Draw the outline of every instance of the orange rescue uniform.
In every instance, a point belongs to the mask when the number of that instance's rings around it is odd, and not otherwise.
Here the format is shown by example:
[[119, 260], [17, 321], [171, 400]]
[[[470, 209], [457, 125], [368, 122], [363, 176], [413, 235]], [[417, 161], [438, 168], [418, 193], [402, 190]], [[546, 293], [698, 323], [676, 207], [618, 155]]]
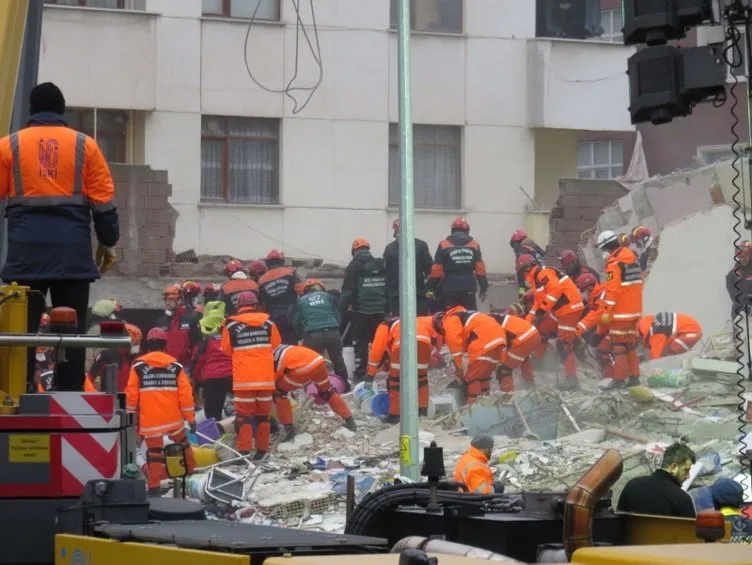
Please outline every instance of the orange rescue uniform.
[[517, 316], [507, 314], [505, 315], [492, 315], [504, 331], [504, 348], [500, 357], [500, 365], [497, 370], [500, 388], [505, 392], [514, 392], [514, 384], [512, 373], [515, 368], [520, 367], [522, 379], [528, 383], [534, 383], [534, 375], [531, 358], [542, 342], [542, 338], [539, 332], [531, 322]]
[[590, 343], [595, 349], [595, 355], [601, 369], [603, 378], [613, 379], [613, 359], [611, 355], [611, 343], [608, 333], [608, 326], [600, 323], [602, 315], [601, 310], [606, 291], [605, 283], [596, 283], [592, 290], [587, 302], [585, 314], [578, 323], [577, 336], [579, 337], [588, 332], [593, 332]]
[[[231, 356], [232, 362], [234, 403], [236, 411], [235, 426], [238, 432], [236, 449], [243, 454], [249, 453], [253, 447], [260, 452], [267, 452], [269, 447], [270, 417], [275, 386], [275, 376], [273, 350], [282, 343], [278, 328], [269, 318], [268, 314], [256, 312], [243, 308], [238, 314], [228, 317], [222, 331], [221, 348], [224, 353]], [[253, 431], [253, 417], [256, 418], [255, 439]]]
[[644, 316], [637, 325], [643, 344], [649, 351], [649, 360], [686, 353], [702, 338], [702, 332], [700, 324], [693, 318], [685, 314], [679, 313], [661, 312], [654, 315]]
[[351, 418], [352, 413], [336, 390], [331, 389], [328, 370], [324, 358], [317, 352], [305, 346], [287, 345], [280, 345], [273, 350], [274, 357], [276, 381], [276, 389], [274, 396], [279, 422], [283, 425], [289, 425], [293, 423], [292, 407], [288, 397], [288, 393], [304, 387], [311, 381], [316, 387], [319, 396], [328, 402], [333, 411], [344, 420]]
[[470, 447], [468, 451], [463, 454], [459, 460], [455, 469], [454, 478], [456, 482], [464, 483], [465, 487], [462, 491], [474, 494], [491, 494], [494, 492], [493, 479], [493, 474], [489, 465], [487, 455], [475, 447]]
[[164, 435], [184, 447], [188, 471], [192, 472], [197, 465], [185, 432], [185, 422], [195, 423], [194, 399], [191, 384], [183, 368], [174, 357], [160, 351], [154, 351], [137, 358], [131, 368], [125, 392], [126, 396], [126, 412], [138, 414], [139, 434], [145, 438], [147, 448], [148, 486], [150, 490], [158, 489], [165, 469], [164, 448]]
[[[390, 360], [387, 381], [387, 387], [389, 398], [389, 412], [390, 416], [400, 417], [400, 322], [399, 318], [394, 318], [388, 323], [383, 321], [377, 328], [369, 355], [368, 372], [368, 377], [374, 377], [385, 355], [388, 354]], [[421, 415], [427, 414], [429, 395], [428, 370], [431, 359], [432, 345], [435, 334], [430, 316], [421, 316], [416, 318], [417, 324], [417, 353], [418, 375], [418, 404]]]
[[442, 321], [442, 328], [445, 341], [449, 348], [455, 365], [460, 372], [463, 368], [463, 355], [466, 351], [469, 358], [464, 377], [467, 387], [468, 403], [472, 404], [476, 401], [478, 396], [489, 393], [491, 376], [499, 362], [505, 342], [505, 332], [493, 317], [458, 306], [447, 311]]

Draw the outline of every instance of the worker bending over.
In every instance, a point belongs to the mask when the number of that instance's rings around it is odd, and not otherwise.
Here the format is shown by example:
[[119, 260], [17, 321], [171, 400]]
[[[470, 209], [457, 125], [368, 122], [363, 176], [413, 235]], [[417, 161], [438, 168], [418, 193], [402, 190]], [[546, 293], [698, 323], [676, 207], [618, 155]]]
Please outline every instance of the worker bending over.
[[[457, 306], [447, 311], [434, 314], [432, 321], [435, 331], [444, 337], [451, 353], [455, 368], [455, 377], [459, 380], [464, 380], [468, 403], [474, 404], [478, 397], [489, 392], [492, 375], [500, 359], [505, 342], [505, 331], [491, 315], [468, 310], [461, 306]], [[468, 365], [466, 371], [463, 371], [463, 353], [468, 353]]]
[[[540, 267], [545, 267], [545, 251], [532, 240], [524, 230], [518, 229], [511, 235], [509, 243], [515, 255], [515, 262], [523, 255], [528, 255], [532, 256]], [[519, 295], [522, 296], [528, 289], [527, 283], [524, 277], [518, 274], [518, 279]]]
[[314, 384], [318, 392], [318, 396], [325, 400], [336, 414], [344, 420], [345, 427], [353, 432], [358, 430], [351, 412], [337, 391], [331, 389], [328, 370], [324, 358], [315, 351], [307, 347], [294, 345], [280, 345], [273, 350], [276, 384], [274, 398], [278, 418], [284, 429], [283, 441], [290, 441], [295, 435], [295, 429], [293, 423], [292, 407], [287, 394], [302, 388], [310, 382]]
[[661, 312], [656, 314], [642, 317], [638, 325], [638, 329], [642, 344], [648, 351], [650, 360], [686, 353], [702, 338], [702, 332], [700, 324], [693, 318], [683, 313]]
[[145, 438], [147, 449], [148, 479], [147, 483], [150, 496], [160, 496], [160, 481], [164, 471], [165, 460], [163, 435], [167, 435], [173, 442], [183, 446], [188, 472], [192, 473], [196, 466], [195, 458], [185, 432], [185, 422], [188, 422], [192, 433], [196, 430], [194, 402], [191, 384], [181, 364], [172, 356], [166, 353], [167, 341], [166, 332], [161, 328], [154, 328], [147, 333], [146, 346], [146, 354], [136, 359], [130, 371], [126, 392], [126, 412], [138, 414], [139, 435]]
[[584, 274], [590, 274], [600, 283], [600, 276], [596, 271], [587, 265], [582, 263], [575, 252], [569, 249], [563, 249], [560, 255], [559, 260], [563, 272], [573, 280]]
[[577, 338], [581, 338], [594, 349], [596, 359], [601, 369], [602, 377], [606, 379], [613, 379], [613, 358], [611, 354], [611, 344], [607, 325], [601, 323], [601, 311], [604, 306], [605, 284], [597, 282], [596, 278], [591, 273], [586, 273], [579, 276], [575, 281], [585, 304], [585, 313], [577, 325]]
[[[243, 292], [235, 296], [234, 304], [237, 314], [228, 317], [222, 332], [221, 350], [232, 358], [232, 366], [234, 403], [236, 412], [235, 425], [237, 432], [236, 450], [243, 455], [248, 455], [255, 446], [254, 460], [261, 460], [269, 449], [270, 417], [275, 387], [275, 376], [273, 350], [281, 344], [281, 338], [277, 328], [268, 315], [257, 311], [259, 299], [252, 292]], [[255, 416], [256, 421], [255, 434], [252, 423]]]
[[477, 435], [471, 442], [471, 447], [460, 458], [455, 469], [454, 476], [455, 481], [464, 484], [464, 488], [459, 489], [463, 492], [474, 494], [484, 494], [503, 493], [505, 487], [499, 482], [493, 480], [493, 472], [489, 464], [494, 445], [493, 439], [485, 435]]
[[[377, 329], [370, 352], [366, 383], [372, 383], [378, 369], [387, 355], [389, 360], [389, 371], [387, 379], [387, 387], [389, 399], [389, 415], [386, 421], [391, 424], [399, 421], [400, 413], [400, 384], [401, 380], [400, 353], [400, 330], [401, 326], [399, 317], [387, 316]], [[434, 333], [431, 316], [421, 316], [416, 318], [417, 324], [417, 360], [418, 398], [419, 416], [427, 416], [429, 393], [428, 369], [431, 358]]]
[[503, 392], [513, 392], [515, 387], [512, 373], [515, 368], [520, 367], [523, 386], [527, 388], [534, 388], [534, 373], [531, 358], [542, 342], [542, 337], [534, 325], [523, 318], [507, 314], [492, 314], [491, 316], [495, 319], [504, 332], [504, 338], [503, 347], [496, 372], [500, 388]]

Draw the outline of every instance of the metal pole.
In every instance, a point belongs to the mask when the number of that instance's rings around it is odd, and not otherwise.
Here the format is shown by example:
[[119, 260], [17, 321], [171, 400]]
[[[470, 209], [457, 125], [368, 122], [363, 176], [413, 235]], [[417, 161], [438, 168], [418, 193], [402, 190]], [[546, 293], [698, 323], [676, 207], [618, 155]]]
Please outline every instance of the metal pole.
[[415, 237], [413, 226], [414, 204], [413, 130], [411, 106], [410, 0], [400, 0], [398, 46], [400, 150], [401, 176], [400, 236], [400, 433], [400, 463], [402, 475], [417, 481], [419, 477], [418, 409], [416, 294], [416, 279]]
[[129, 336], [113, 336], [107, 337], [96, 335], [75, 335], [41, 334], [5, 334], [0, 336], [0, 346], [24, 345], [31, 347], [37, 347], [42, 346], [60, 348], [111, 348], [130, 347], [131, 341]]

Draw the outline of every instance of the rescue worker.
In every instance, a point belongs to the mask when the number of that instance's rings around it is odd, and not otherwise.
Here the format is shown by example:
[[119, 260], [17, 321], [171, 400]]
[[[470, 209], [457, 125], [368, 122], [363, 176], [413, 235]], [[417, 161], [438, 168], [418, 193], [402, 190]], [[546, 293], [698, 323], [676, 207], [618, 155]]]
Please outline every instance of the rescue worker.
[[645, 226], [639, 225], [632, 230], [630, 236], [630, 240], [634, 248], [634, 252], [639, 258], [639, 265], [643, 272], [647, 270], [650, 257], [652, 251], [651, 247], [654, 241], [651, 230]]
[[104, 377], [108, 366], [113, 365], [117, 366], [117, 392], [121, 393], [125, 391], [129, 378], [131, 366], [134, 360], [139, 354], [141, 349], [142, 333], [138, 327], [132, 324], [126, 324], [125, 328], [131, 339], [131, 343], [130, 347], [104, 349], [97, 356], [86, 374], [87, 388], [97, 390], [94, 383], [99, 379], [101, 389], [101, 381]]
[[340, 299], [339, 307], [341, 312], [349, 311], [354, 351], [355, 364], [353, 384], [359, 383], [366, 377], [367, 369], [369, 343], [373, 340], [376, 330], [383, 319], [386, 311], [386, 276], [382, 259], [373, 257], [370, 251], [370, 244], [367, 240], [358, 238], [352, 243], [351, 252], [353, 258], [346, 269]]
[[752, 242], [746, 241], [742, 241], [739, 245], [736, 254], [734, 267], [730, 270], [726, 276], [726, 288], [732, 304], [731, 317], [732, 322], [740, 315], [748, 312], [750, 305], [752, 305], [752, 262], [749, 261], [752, 256]]
[[[457, 379], [464, 382], [469, 405], [475, 403], [478, 397], [489, 392], [492, 375], [500, 359], [505, 342], [505, 332], [492, 316], [468, 310], [460, 305], [443, 312], [434, 314], [432, 321], [435, 332], [443, 337], [451, 353]], [[463, 358], [464, 353], [468, 353], [468, 366], [464, 371]]]
[[343, 354], [343, 345], [339, 329], [340, 325], [340, 316], [336, 299], [326, 291], [323, 283], [317, 279], [308, 279], [299, 285], [301, 293], [293, 313], [294, 324], [296, 333], [302, 337], [303, 345], [321, 354], [326, 353], [333, 366], [334, 373], [341, 377], [349, 387], [348, 373]]
[[[386, 356], [389, 366], [387, 381], [387, 388], [389, 400], [389, 415], [385, 422], [392, 424], [398, 422], [400, 417], [400, 318], [391, 316], [387, 316], [377, 329], [370, 351], [366, 384], [372, 384], [378, 370]], [[417, 316], [417, 371], [419, 416], [427, 416], [428, 412], [429, 390], [428, 371], [433, 345], [433, 338], [435, 334], [430, 316]]]
[[637, 326], [642, 314], [642, 294], [643, 290], [642, 271], [633, 250], [620, 246], [616, 232], [606, 230], [596, 237], [596, 247], [601, 249], [606, 259], [605, 271], [606, 275], [604, 299], [598, 311], [601, 318], [600, 322], [608, 327], [614, 365], [613, 373], [614, 377], [608, 388], [619, 388], [639, 385], [640, 370], [637, 349], [639, 338]]
[[224, 406], [227, 396], [233, 390], [232, 361], [229, 355], [223, 351], [221, 346], [222, 332], [225, 316], [225, 303], [220, 301], [205, 303], [204, 315], [200, 322], [201, 331], [203, 338], [194, 355], [192, 375], [193, 382], [201, 387], [206, 418], [213, 418], [218, 422], [222, 419]]
[[507, 310], [508, 314], [516, 316], [525, 317], [532, 307], [534, 302], [534, 298], [535, 294], [533, 290], [527, 290], [520, 299], [518, 303], [511, 305]]
[[[87, 322], [88, 326], [87, 335], [100, 335], [101, 330], [99, 325], [103, 321], [112, 321], [121, 319], [120, 314], [122, 308], [116, 300], [112, 299], [100, 299], [95, 302], [92, 308]], [[102, 348], [86, 348], [85, 367], [90, 367], [91, 365], [102, 350]]]
[[[398, 218], [392, 224], [394, 240], [385, 247], [383, 257], [386, 274], [386, 280], [388, 304], [388, 311], [399, 317], [399, 284], [400, 244], [399, 239], [400, 223]], [[433, 262], [427, 243], [415, 237], [415, 257], [416, 267], [417, 315], [428, 315], [430, 311], [427, 296], [427, 282], [430, 276]]]
[[163, 292], [163, 297], [165, 304], [165, 314], [157, 320], [156, 327], [162, 328], [166, 332], [167, 342], [166, 353], [176, 358], [183, 367], [189, 367], [195, 350], [201, 340], [201, 331], [196, 314], [182, 303], [181, 287], [177, 284], [166, 286]]
[[247, 267], [247, 271], [251, 280], [258, 283], [258, 280], [267, 272], [267, 268], [266, 264], [262, 261], [257, 260], [253, 260], [248, 263]]
[[206, 283], [203, 290], [202, 295], [204, 306], [210, 302], [214, 302], [220, 300], [221, 296], [222, 287], [217, 283]]
[[711, 488], [711, 493], [713, 505], [715, 510], [720, 512], [724, 515], [725, 521], [731, 525], [731, 543], [745, 543], [749, 544], [752, 540], [752, 521], [742, 513], [741, 508], [744, 504], [744, 487], [738, 482], [729, 478], [719, 478], [713, 484]]
[[[270, 417], [275, 387], [275, 375], [273, 350], [281, 344], [281, 337], [276, 326], [271, 320], [269, 315], [258, 311], [259, 302], [257, 296], [250, 292], [243, 292], [236, 295], [234, 299], [237, 314], [228, 317], [222, 331], [221, 345], [222, 351], [231, 357], [232, 365], [234, 404], [236, 413], [235, 426], [237, 433], [236, 449], [243, 455], [249, 455], [251, 450], [255, 448], [254, 460], [261, 460], [269, 449]], [[255, 419], [255, 434], [252, 428]]]
[[574, 281], [581, 275], [587, 273], [591, 274], [596, 280], [598, 282], [600, 282], [600, 276], [596, 270], [581, 262], [576, 253], [569, 249], [563, 249], [560, 255], [559, 259], [563, 272], [567, 275]]
[[454, 476], [455, 481], [464, 485], [461, 491], [472, 494], [484, 494], [503, 493], [505, 487], [499, 482], [493, 480], [493, 472], [489, 464], [494, 445], [493, 439], [485, 435], [478, 435], [472, 439], [470, 448], [460, 458], [455, 469]]
[[465, 218], [459, 217], [452, 222], [450, 235], [439, 243], [434, 259], [430, 277], [429, 286], [431, 293], [436, 293], [446, 309], [459, 306], [472, 310], [476, 309], [476, 290], [479, 290], [479, 296], [482, 302], [486, 298], [489, 286], [487, 278], [486, 267], [483, 261], [480, 245], [469, 235], [470, 227]]
[[232, 279], [234, 274], [238, 272], [247, 272], [243, 264], [240, 260], [236, 259], [231, 259], [225, 266], [223, 269], [223, 273], [228, 279]]
[[[52, 307], [71, 307], [77, 312], [78, 334], [86, 334], [90, 284], [113, 266], [116, 258], [114, 247], [119, 239], [119, 219], [114, 203], [114, 185], [110, 171], [101, 150], [94, 139], [69, 127], [64, 118], [66, 106], [62, 91], [51, 82], [35, 85], [29, 96], [30, 119], [26, 127], [0, 139], [0, 202], [6, 203], [7, 233], [7, 258], [0, 274], [5, 281], [12, 281], [31, 288], [28, 303], [28, 331], [36, 334], [50, 292]], [[66, 351], [66, 360], [56, 368], [56, 387], [63, 391], [82, 391], [84, 382], [86, 353], [84, 348], [71, 348]], [[29, 347], [27, 357], [27, 391], [34, 392], [35, 347]], [[92, 247], [90, 224], [93, 220], [98, 246], [93, 259], [90, 251]]]
[[522, 317], [506, 314], [491, 314], [505, 332], [503, 348], [496, 371], [496, 375], [499, 381], [500, 389], [505, 392], [514, 392], [513, 370], [520, 366], [523, 388], [534, 388], [534, 372], [531, 358], [543, 341], [541, 335], [534, 325]]
[[583, 314], [584, 306], [579, 291], [572, 280], [566, 275], [562, 275], [553, 268], [541, 267], [533, 256], [524, 254], [520, 256], [516, 264], [517, 273], [524, 275], [526, 282], [534, 291], [534, 304], [526, 317], [527, 321], [535, 324], [544, 341], [539, 348], [537, 353], [540, 358], [545, 352], [545, 342], [555, 335], [557, 344], [557, 351], [564, 367], [564, 382], [560, 384], [563, 388], [574, 389], [578, 388], [577, 371], [577, 361], [575, 353], [575, 345], [577, 325]]
[[648, 351], [648, 359], [652, 360], [664, 357], [686, 353], [702, 338], [702, 331], [699, 322], [687, 314], [668, 312], [661, 312], [654, 315], [643, 316], [637, 325], [642, 344]]
[[234, 304], [233, 300], [236, 295], [242, 292], [251, 292], [259, 296], [260, 291], [259, 284], [255, 281], [251, 279], [244, 269], [237, 269], [230, 277], [229, 281], [222, 285], [221, 296], [225, 304], [225, 310], [227, 315], [231, 315], [235, 313]]
[[268, 271], [257, 280], [260, 288], [259, 300], [279, 330], [283, 343], [288, 344], [298, 344], [298, 339], [292, 322], [288, 317], [288, 310], [297, 303], [296, 285], [302, 282], [295, 269], [285, 266], [284, 252], [274, 249], [267, 254], [265, 261]]
[[630, 246], [630, 245], [632, 241], [630, 235], [628, 234], [623, 233], [619, 233], [618, 235], [618, 239], [621, 246], [626, 247]]
[[197, 282], [188, 280], [181, 283], [181, 290], [182, 300], [185, 307], [199, 314], [200, 314], [200, 310], [197, 309], [198, 303], [197, 304], [198, 298], [201, 293], [201, 286]]
[[[532, 240], [524, 230], [518, 229], [512, 235], [509, 243], [515, 255], [515, 263], [520, 256], [525, 254], [530, 255], [534, 258], [539, 266], [545, 267], [545, 251]], [[524, 294], [527, 290], [525, 278], [518, 275], [518, 284], [520, 296]]]
[[585, 273], [576, 278], [575, 283], [580, 291], [585, 307], [583, 316], [577, 325], [577, 338], [583, 338], [594, 350], [596, 360], [601, 369], [602, 377], [606, 379], [613, 379], [613, 358], [611, 354], [611, 342], [609, 337], [608, 326], [601, 323], [601, 312], [604, 305], [603, 301], [605, 297], [605, 284], [598, 282], [592, 274]]
[[293, 424], [293, 415], [288, 393], [304, 388], [309, 382], [315, 385], [318, 396], [325, 400], [333, 411], [344, 420], [344, 426], [354, 432], [358, 430], [351, 412], [337, 391], [332, 389], [329, 378], [329, 374], [324, 358], [315, 351], [305, 346], [291, 345], [281, 345], [273, 349], [276, 385], [274, 397], [279, 422], [283, 427], [283, 441], [289, 441], [294, 437], [296, 431]]
[[146, 353], [135, 360], [130, 371], [126, 391], [126, 412], [138, 414], [139, 435], [145, 439], [147, 448], [148, 488], [150, 496], [161, 496], [160, 480], [164, 472], [165, 461], [163, 436], [167, 435], [173, 442], [182, 446], [185, 450], [185, 461], [190, 474], [196, 467], [196, 461], [185, 432], [185, 422], [189, 424], [191, 432], [195, 433], [196, 427], [194, 402], [191, 384], [181, 364], [172, 356], [165, 352], [168, 342], [168, 336], [164, 329], [157, 327], [148, 332], [146, 342]]

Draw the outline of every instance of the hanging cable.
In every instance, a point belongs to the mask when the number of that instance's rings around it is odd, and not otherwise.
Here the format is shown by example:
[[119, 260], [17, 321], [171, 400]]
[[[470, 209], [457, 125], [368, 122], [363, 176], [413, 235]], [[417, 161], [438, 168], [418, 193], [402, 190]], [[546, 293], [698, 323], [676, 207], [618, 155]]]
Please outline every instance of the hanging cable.
[[[293, 102], [294, 106], [292, 110], [293, 115], [299, 113], [310, 103], [313, 96], [323, 81], [323, 69], [320, 44], [318, 34], [318, 28], [315, 15], [314, 0], [309, 0], [312, 21], [313, 41], [311, 39], [301, 17], [300, 6], [301, 0], [290, 0], [296, 15], [295, 52], [293, 74], [283, 89], [274, 89], [261, 84], [254, 75], [248, 60], [248, 48], [251, 35], [262, 0], [258, 0], [249, 22], [244, 41], [244, 62], [249, 77], [258, 87], [267, 92], [278, 94], [283, 94]], [[298, 76], [299, 70], [300, 48], [300, 37], [302, 33], [318, 69], [318, 75], [314, 85], [307, 87], [297, 87], [293, 85]], [[293, 94], [295, 92], [308, 92], [307, 96], [301, 105]]]

